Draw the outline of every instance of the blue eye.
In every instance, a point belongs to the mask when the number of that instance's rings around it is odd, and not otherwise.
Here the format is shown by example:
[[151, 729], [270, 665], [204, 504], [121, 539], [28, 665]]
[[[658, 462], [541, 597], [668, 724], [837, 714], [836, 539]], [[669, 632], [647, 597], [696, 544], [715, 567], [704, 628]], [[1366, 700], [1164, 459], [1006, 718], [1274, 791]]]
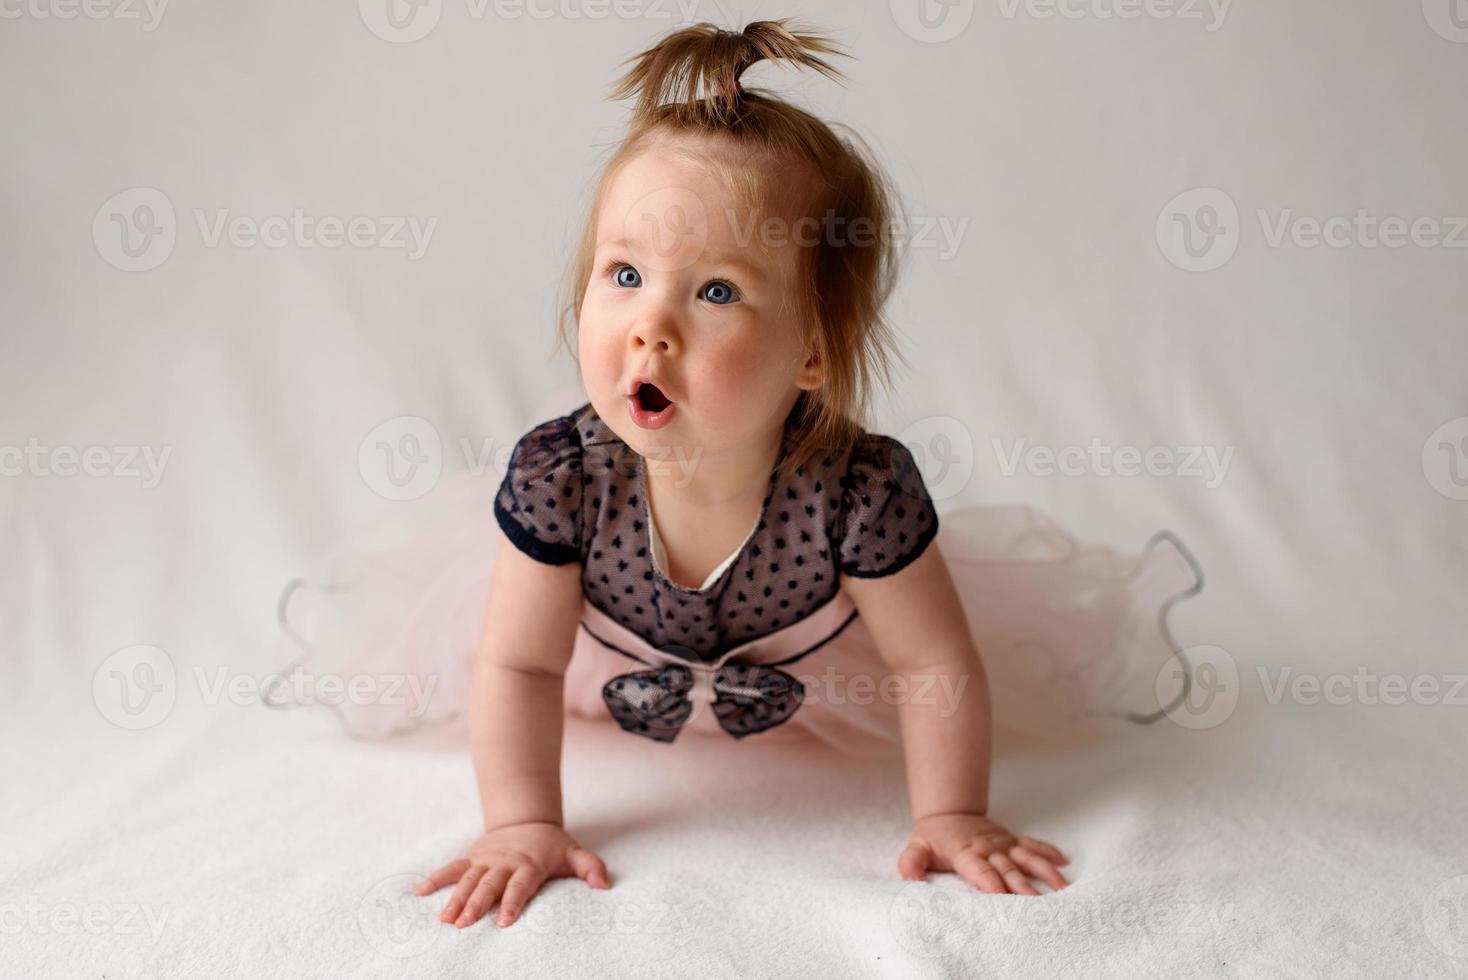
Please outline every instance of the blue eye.
[[704, 286], [700, 297], [717, 305], [724, 305], [736, 301], [737, 295], [732, 286], [722, 281], [712, 281]]
[[621, 265], [615, 270], [614, 279], [618, 286], [634, 288], [641, 286], [641, 278], [636, 269], [629, 265]]

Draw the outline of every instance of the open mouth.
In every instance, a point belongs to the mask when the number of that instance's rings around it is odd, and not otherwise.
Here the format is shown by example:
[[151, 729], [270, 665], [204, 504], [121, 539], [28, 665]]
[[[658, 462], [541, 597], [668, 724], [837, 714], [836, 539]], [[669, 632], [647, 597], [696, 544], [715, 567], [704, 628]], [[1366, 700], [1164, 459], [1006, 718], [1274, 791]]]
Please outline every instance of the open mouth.
[[638, 388], [635, 397], [637, 403], [642, 410], [651, 413], [661, 412], [672, 403], [656, 386], [649, 383], [643, 383]]

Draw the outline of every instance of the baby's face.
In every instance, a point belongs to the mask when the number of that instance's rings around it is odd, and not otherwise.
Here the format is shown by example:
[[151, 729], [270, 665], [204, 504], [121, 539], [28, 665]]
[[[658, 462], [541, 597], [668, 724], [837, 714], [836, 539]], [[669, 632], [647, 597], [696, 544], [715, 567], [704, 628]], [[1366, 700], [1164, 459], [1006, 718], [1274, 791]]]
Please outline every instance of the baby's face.
[[[803, 348], [801, 324], [792, 298], [799, 271], [799, 245], [794, 234], [771, 233], [765, 216], [749, 213], [719, 177], [663, 146], [640, 151], [610, 179], [596, 218], [597, 244], [579, 321], [579, 358], [588, 395], [599, 415], [621, 439], [641, 455], [676, 463], [717, 454], [764, 453], [777, 435], [800, 390], [818, 385], [818, 374]], [[650, 414], [661, 402], [640, 400], [634, 391], [636, 378], [653, 377], [673, 408]], [[789, 215], [771, 215], [778, 221], [790, 228]]]

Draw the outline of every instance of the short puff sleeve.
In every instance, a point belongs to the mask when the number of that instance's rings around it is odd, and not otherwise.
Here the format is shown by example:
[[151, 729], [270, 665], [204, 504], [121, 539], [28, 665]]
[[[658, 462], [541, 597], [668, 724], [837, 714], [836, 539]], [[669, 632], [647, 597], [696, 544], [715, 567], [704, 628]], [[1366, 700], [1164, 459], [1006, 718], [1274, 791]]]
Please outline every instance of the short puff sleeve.
[[846, 476], [842, 480], [843, 491], [835, 545], [840, 570], [851, 577], [870, 578], [892, 575], [920, 556], [938, 531], [938, 513], [910, 451], [899, 440], [883, 435], [865, 432], [853, 446]]
[[515, 546], [535, 560], [557, 566], [581, 559], [582, 448], [573, 416], [564, 416], [537, 425], [516, 443], [494, 501], [494, 512], [500, 527]]

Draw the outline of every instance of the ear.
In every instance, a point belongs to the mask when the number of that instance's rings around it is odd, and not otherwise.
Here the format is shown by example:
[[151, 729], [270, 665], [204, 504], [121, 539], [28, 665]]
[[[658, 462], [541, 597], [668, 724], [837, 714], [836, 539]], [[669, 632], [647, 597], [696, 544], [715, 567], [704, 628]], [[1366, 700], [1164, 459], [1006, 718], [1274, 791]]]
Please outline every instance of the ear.
[[824, 370], [823, 365], [818, 354], [812, 352], [808, 357], [797, 376], [796, 381], [797, 386], [806, 390], [813, 390], [820, 387], [824, 378]]

